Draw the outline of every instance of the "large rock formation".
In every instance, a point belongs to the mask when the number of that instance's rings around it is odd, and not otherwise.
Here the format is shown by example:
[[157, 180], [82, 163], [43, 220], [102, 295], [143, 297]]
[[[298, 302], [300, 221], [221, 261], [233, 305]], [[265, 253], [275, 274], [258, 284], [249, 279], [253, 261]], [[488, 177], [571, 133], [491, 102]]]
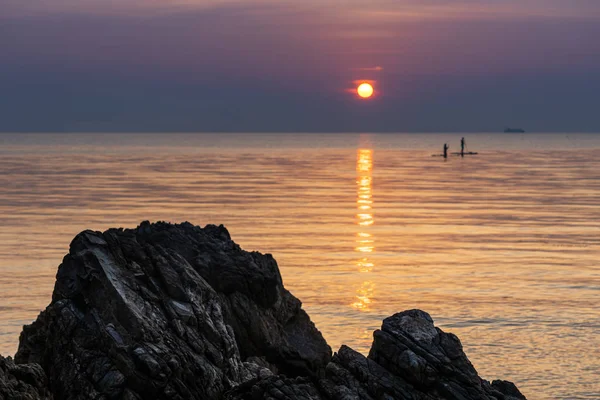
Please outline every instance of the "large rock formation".
[[24, 328], [16, 358], [18, 362], [40, 363], [47, 373], [56, 399], [75, 399], [84, 394], [90, 398], [123, 398], [174, 399], [183, 398], [216, 399], [225, 391], [260, 373], [260, 369], [243, 365], [245, 360], [253, 356], [273, 370], [291, 376], [321, 374], [330, 358], [331, 350], [301, 307], [301, 302], [284, 289], [276, 262], [271, 256], [245, 252], [231, 240], [226, 228], [211, 226], [202, 229], [186, 223], [179, 225], [144, 223], [134, 230], [111, 229], [104, 233], [85, 231], [75, 238], [58, 271], [52, 302], [33, 324]]
[[[271, 256], [243, 251], [231, 240], [226, 228], [213, 226], [202, 228], [188, 224], [145, 223], [132, 230], [112, 229], [103, 233], [86, 231], [75, 238], [58, 271], [52, 302], [33, 324], [24, 327], [15, 361], [40, 372], [36, 389], [45, 388], [42, 367], [55, 399], [455, 399], [511, 400], [524, 398], [510, 382], [484, 382], [464, 355], [459, 339], [436, 328], [428, 314], [415, 310], [397, 314], [385, 320], [382, 329], [377, 332], [368, 358], [344, 346], [332, 358], [330, 348], [301, 307], [301, 303], [283, 287], [277, 264]], [[38, 396], [22, 398], [46, 398], [42, 391]]]

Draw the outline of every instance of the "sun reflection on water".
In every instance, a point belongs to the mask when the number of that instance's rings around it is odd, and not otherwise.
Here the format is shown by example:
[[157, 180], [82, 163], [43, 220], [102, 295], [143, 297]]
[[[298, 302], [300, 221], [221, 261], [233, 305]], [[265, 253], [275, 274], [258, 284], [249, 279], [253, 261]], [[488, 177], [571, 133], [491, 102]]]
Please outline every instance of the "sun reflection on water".
[[[374, 263], [369, 259], [369, 255], [375, 251], [373, 234], [368, 229], [374, 224], [373, 209], [372, 182], [373, 156], [373, 151], [369, 149], [359, 149], [357, 157], [357, 210], [356, 219], [359, 230], [357, 233], [355, 250], [360, 256], [357, 265], [360, 274], [371, 274], [374, 268]], [[356, 292], [355, 301], [350, 305], [354, 308], [361, 311], [368, 311], [370, 308], [375, 289], [375, 283], [369, 279], [365, 279]]]

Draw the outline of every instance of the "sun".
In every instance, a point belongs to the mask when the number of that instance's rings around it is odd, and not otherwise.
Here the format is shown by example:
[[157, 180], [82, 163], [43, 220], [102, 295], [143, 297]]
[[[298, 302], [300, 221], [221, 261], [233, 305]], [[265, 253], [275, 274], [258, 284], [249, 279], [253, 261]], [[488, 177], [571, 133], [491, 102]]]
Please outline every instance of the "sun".
[[357, 91], [358, 95], [362, 98], [368, 98], [372, 96], [374, 92], [373, 86], [371, 84], [367, 83], [363, 83], [358, 86]]

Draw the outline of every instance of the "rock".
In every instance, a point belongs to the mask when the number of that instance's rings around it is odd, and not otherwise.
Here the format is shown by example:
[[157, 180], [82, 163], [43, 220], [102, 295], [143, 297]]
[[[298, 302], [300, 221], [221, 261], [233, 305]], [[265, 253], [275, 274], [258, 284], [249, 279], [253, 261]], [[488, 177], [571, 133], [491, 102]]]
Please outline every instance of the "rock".
[[401, 312], [384, 320], [381, 329], [374, 332], [374, 340], [368, 358], [344, 345], [332, 358], [330, 348], [301, 307], [301, 303], [284, 288], [277, 264], [271, 256], [246, 252], [233, 242], [225, 228], [210, 225], [202, 228], [187, 224], [144, 223], [134, 230], [112, 229], [103, 233], [86, 231], [77, 236], [59, 269], [51, 303], [32, 325], [24, 327], [15, 361], [23, 365], [10, 367], [32, 372], [28, 375], [11, 372], [11, 386], [29, 384], [43, 397], [52, 393], [56, 399], [168, 399], [247, 400], [262, 399], [351, 400], [407, 399], [419, 400], [525, 400], [514, 384], [503, 381], [488, 382], [480, 378], [465, 354], [458, 338], [435, 327], [430, 316], [419, 309]]
[[512, 387], [499, 385], [494, 386], [480, 378], [464, 352], [460, 341], [455, 335], [445, 332], [434, 326], [432, 318], [425, 312], [418, 310], [411, 310], [399, 313], [384, 320], [381, 330], [375, 331], [373, 344], [368, 358], [394, 375], [410, 384], [410, 390], [423, 395], [418, 398], [451, 399], [479, 399], [483, 400], [506, 399], [509, 395], [519, 399], [526, 399], [511, 383]]
[[16, 365], [10, 357], [6, 358], [0, 356], [0, 400], [50, 400], [53, 398], [49, 391], [46, 376], [41, 366], [37, 364], [26, 364]]
[[[59, 269], [51, 303], [32, 325], [24, 327], [15, 359], [20, 363], [39, 363], [47, 373], [54, 396], [61, 399], [90, 398], [219, 399], [225, 391], [251, 379], [268, 376], [273, 371], [290, 377], [323, 375], [332, 352], [301, 306], [301, 302], [284, 289], [277, 264], [271, 256], [242, 251], [231, 239], [225, 227], [208, 226], [203, 229], [190, 224], [142, 223], [136, 230], [111, 229], [103, 233], [86, 231], [75, 238]], [[245, 361], [252, 358], [264, 360], [263, 365]]]
[[[269, 377], [244, 384], [226, 394], [225, 400], [246, 400], [264, 398], [281, 399], [364, 400], [389, 399], [422, 400], [526, 400], [513, 383], [502, 381], [488, 382], [480, 378], [464, 353], [460, 342], [456, 336], [442, 331], [434, 326], [432, 318], [425, 312], [418, 310], [411, 310], [396, 314], [384, 320], [382, 328], [374, 333], [374, 341], [368, 358], [343, 345], [333, 357], [326, 369], [326, 377], [313, 382], [285, 380], [281, 377]], [[281, 394], [294, 394], [284, 398]]]
[[518, 389], [514, 383], [506, 381], [500, 380], [496, 380], [491, 383], [492, 388], [497, 391], [505, 395], [505, 400], [518, 400], [525, 399], [525, 397]]

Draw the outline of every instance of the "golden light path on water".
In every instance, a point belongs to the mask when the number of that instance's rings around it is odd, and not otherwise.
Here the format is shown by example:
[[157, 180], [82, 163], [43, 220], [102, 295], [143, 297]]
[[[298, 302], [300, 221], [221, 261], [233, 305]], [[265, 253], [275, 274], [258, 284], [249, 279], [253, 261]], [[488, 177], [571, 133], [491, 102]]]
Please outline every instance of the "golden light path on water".
[[368, 311], [370, 308], [375, 289], [375, 283], [371, 281], [369, 275], [373, 272], [374, 264], [369, 255], [375, 251], [373, 234], [368, 229], [374, 224], [373, 207], [372, 179], [373, 159], [373, 150], [367, 149], [359, 149], [357, 157], [357, 183], [358, 187], [357, 194], [357, 223], [359, 230], [357, 233], [356, 245], [355, 249], [359, 256], [357, 263], [358, 271], [361, 276], [362, 284], [357, 290], [356, 300], [352, 303], [352, 307], [362, 311]]

